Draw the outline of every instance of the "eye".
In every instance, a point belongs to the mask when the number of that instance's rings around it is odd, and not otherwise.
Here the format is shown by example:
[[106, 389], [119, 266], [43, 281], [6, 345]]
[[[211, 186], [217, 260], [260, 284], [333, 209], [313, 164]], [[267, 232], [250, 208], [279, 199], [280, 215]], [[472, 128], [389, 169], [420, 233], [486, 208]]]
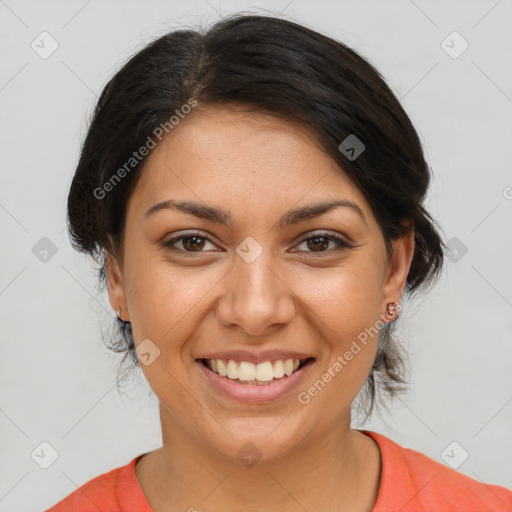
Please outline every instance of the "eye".
[[[299, 245], [306, 244], [306, 247], [312, 250], [306, 251], [309, 252], [320, 253], [331, 252], [334, 250], [340, 250], [343, 248], [350, 249], [356, 247], [343, 239], [333, 235], [326, 232], [320, 232], [322, 233], [317, 233], [303, 240]], [[326, 250], [331, 243], [334, 244], [334, 249]]]
[[[187, 253], [200, 253], [206, 251], [205, 245], [209, 243], [216, 247], [208, 236], [200, 232], [195, 232], [176, 236], [163, 242], [163, 247]], [[356, 247], [341, 238], [325, 232], [321, 232], [302, 240], [299, 245], [305, 244], [308, 249], [306, 252], [320, 253], [331, 252], [338, 249], [345, 248], [347, 249]], [[335, 245], [333, 249], [328, 249], [330, 243]]]
[[177, 236], [163, 242], [163, 247], [188, 253], [198, 253], [205, 252], [203, 249], [207, 243], [213, 244], [209, 237], [199, 232], [196, 232]]

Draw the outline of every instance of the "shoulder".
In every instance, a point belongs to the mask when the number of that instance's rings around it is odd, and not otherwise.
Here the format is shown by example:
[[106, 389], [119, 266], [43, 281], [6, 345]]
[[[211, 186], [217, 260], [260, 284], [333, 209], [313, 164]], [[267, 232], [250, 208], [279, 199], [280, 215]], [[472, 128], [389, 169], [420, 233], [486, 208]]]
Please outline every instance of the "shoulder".
[[417, 512], [421, 511], [436, 512], [489, 512], [510, 512], [512, 508], [512, 490], [499, 486], [481, 482], [440, 463], [421, 453], [401, 446], [383, 435], [368, 431], [361, 431], [372, 438], [380, 447], [382, 462], [381, 484], [374, 512], [382, 512], [390, 510], [401, 510], [401, 512]]
[[137, 504], [140, 512], [151, 512], [135, 476], [135, 466], [137, 462], [143, 455], [139, 455], [133, 459], [125, 466], [118, 467], [93, 478], [81, 486], [45, 512], [96, 512], [100, 510], [107, 510], [111, 512], [125, 512], [125, 503]]

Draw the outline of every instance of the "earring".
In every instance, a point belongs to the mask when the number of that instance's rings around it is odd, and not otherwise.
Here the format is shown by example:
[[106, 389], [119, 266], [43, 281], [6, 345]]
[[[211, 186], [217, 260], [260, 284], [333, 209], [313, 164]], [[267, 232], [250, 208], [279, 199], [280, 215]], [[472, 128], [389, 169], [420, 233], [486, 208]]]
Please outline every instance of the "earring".
[[396, 315], [394, 314], [400, 312], [401, 306], [399, 303], [395, 302], [390, 302], [392, 303], [388, 303], [387, 306], [386, 312], [389, 317], [393, 317]]

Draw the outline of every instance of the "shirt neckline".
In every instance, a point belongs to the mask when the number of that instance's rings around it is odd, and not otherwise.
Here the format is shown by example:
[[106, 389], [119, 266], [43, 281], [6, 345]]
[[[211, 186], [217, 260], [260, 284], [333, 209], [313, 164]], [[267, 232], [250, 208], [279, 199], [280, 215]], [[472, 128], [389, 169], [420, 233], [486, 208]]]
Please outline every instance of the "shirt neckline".
[[[372, 431], [360, 429], [354, 429], [368, 436], [376, 442], [380, 451], [381, 469], [379, 487], [376, 501], [372, 512], [384, 512], [395, 501], [394, 496], [399, 496], [412, 486], [411, 475], [405, 472], [399, 475], [397, 471], [400, 467], [400, 460], [401, 456], [398, 445], [382, 435]], [[152, 452], [146, 452], [135, 457], [123, 470], [119, 480], [118, 500], [123, 510], [137, 510], [141, 512], [153, 512], [136, 476], [135, 469], [136, 465], [141, 458]], [[393, 480], [393, 493], [390, 489], [389, 480]]]

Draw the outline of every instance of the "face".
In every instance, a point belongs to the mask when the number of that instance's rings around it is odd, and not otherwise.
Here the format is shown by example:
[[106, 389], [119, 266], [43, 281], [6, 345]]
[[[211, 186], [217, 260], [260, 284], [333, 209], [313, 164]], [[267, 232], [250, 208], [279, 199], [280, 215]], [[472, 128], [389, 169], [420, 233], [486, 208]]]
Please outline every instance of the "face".
[[[328, 155], [321, 150], [305, 127], [260, 113], [244, 112], [233, 107], [197, 111], [181, 121], [151, 154], [128, 204], [122, 255], [109, 258], [107, 266], [110, 300], [114, 310], [121, 309], [123, 319], [130, 320], [143, 372], [160, 401], [162, 424], [192, 441], [233, 458], [248, 441], [258, 448], [263, 458], [272, 459], [319, 439], [331, 431], [350, 428], [350, 406], [367, 378], [376, 354], [379, 328], [388, 303], [400, 301], [413, 252], [412, 235], [394, 242], [394, 258], [388, 259], [381, 230], [361, 192]], [[224, 359], [228, 376], [222, 376], [208, 368], [211, 359]], [[300, 366], [289, 376], [281, 374], [290, 364], [287, 359], [300, 359]], [[264, 381], [275, 376], [268, 384], [244, 383], [234, 379]], [[315, 205], [335, 201], [340, 205], [315, 209]]]

